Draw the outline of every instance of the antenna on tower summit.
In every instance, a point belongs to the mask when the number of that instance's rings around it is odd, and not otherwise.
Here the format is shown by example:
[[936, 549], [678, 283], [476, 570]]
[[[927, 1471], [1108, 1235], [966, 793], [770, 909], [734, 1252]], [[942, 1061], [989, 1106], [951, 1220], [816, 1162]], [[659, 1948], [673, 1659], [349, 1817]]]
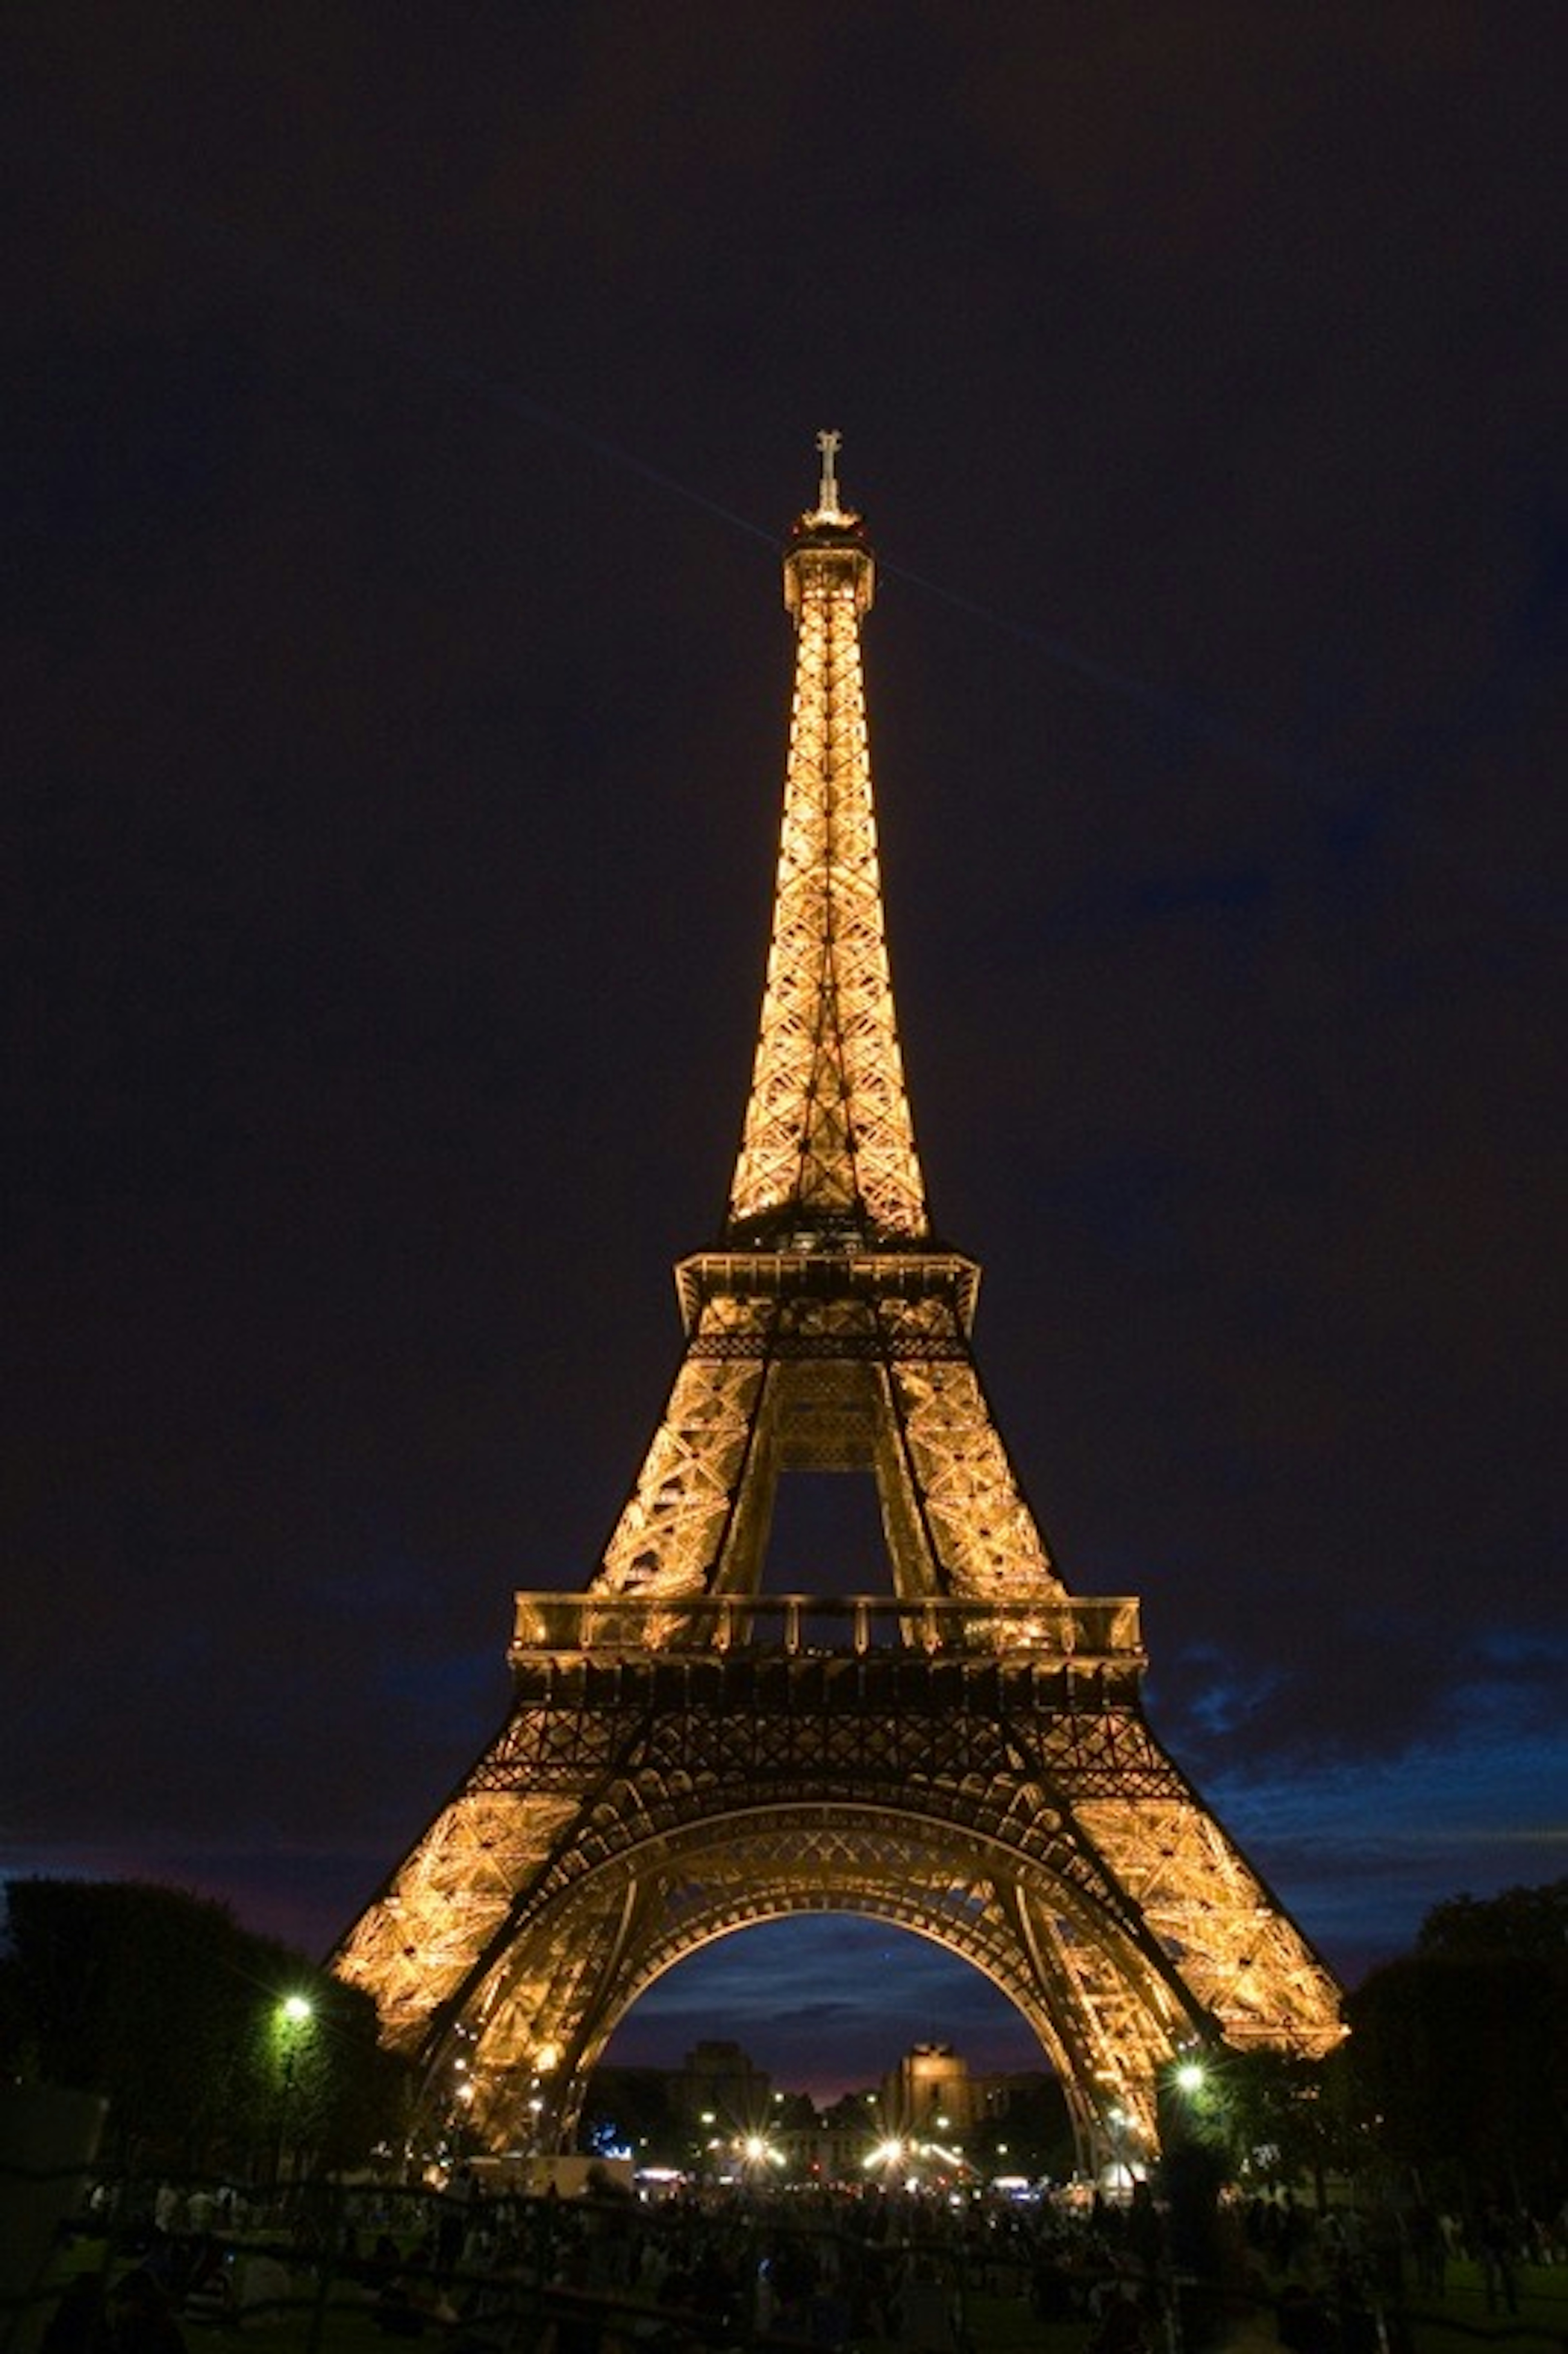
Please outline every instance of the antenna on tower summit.
[[818, 506], [821, 513], [837, 514], [839, 510], [838, 488], [835, 469], [835, 457], [842, 445], [842, 433], [836, 429], [822, 429], [816, 436], [816, 445], [821, 453], [821, 467]]

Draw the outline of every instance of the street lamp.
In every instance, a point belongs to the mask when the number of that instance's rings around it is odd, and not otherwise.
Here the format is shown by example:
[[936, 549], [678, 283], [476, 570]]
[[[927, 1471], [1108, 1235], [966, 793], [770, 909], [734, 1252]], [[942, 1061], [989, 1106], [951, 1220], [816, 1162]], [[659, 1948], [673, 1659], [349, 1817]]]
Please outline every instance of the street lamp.
[[273, 2179], [275, 2185], [281, 2182], [287, 2142], [288, 2115], [294, 2087], [297, 2057], [302, 2032], [313, 2015], [313, 2006], [309, 1999], [296, 1992], [285, 1998], [279, 2007], [278, 2017], [282, 2065]]
[[784, 2162], [783, 2154], [760, 2133], [749, 2133], [738, 2137], [736, 2148], [747, 2178], [761, 2173], [768, 2166], [781, 2167]]

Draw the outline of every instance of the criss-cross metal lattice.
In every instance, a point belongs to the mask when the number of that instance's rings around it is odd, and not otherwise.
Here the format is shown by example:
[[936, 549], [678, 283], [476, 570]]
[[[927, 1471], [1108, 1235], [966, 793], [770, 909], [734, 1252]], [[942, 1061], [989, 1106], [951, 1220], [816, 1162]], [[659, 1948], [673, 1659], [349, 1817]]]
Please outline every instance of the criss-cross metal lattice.
[[[785, 558], [786, 601], [797, 625], [797, 669], [772, 936], [753, 1078], [724, 1235], [676, 1269], [686, 1344], [641, 1469], [587, 1589], [517, 1596], [512, 1709], [496, 1737], [344, 1940], [335, 1966], [376, 1996], [388, 2039], [422, 2061], [438, 2098], [462, 2087], [472, 2124], [498, 2143], [571, 2132], [588, 2072], [628, 2006], [660, 1974], [715, 1935], [807, 1910], [861, 1912], [904, 1925], [969, 1960], [1013, 1999], [1062, 2073], [1086, 2137], [1113, 2113], [1151, 2139], [1158, 2071], [1190, 2037], [1322, 2052], [1340, 2033], [1333, 1979], [1150, 1730], [1139, 1699], [1143, 1660], [1136, 1602], [1068, 1595], [989, 1409], [969, 1341], [979, 1269], [933, 1241], [905, 1090], [882, 914], [859, 642], [874, 575], [857, 517], [841, 506], [829, 434], [821, 492]], [[886, 1541], [889, 1591], [832, 1599], [767, 1593], [764, 1563], [778, 1480], [800, 1469], [874, 1474]]]
[[928, 1232], [924, 1193], [903, 1076], [885, 934], [858, 626], [873, 593], [873, 565], [852, 518], [835, 510], [831, 517], [817, 512], [786, 566], [787, 597], [798, 627], [795, 695], [769, 953], [757, 1056], [728, 1214], [737, 1230], [789, 1209], [804, 1220], [853, 1218], [874, 1234], [915, 1238]]

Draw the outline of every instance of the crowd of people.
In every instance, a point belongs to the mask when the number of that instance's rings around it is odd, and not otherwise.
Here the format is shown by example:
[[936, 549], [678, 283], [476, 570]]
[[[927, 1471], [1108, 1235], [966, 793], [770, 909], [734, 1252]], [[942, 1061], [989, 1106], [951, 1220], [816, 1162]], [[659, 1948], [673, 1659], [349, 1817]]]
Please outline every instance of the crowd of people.
[[309, 2310], [322, 2326], [350, 2307], [389, 2338], [435, 2338], [457, 2354], [690, 2354], [753, 2345], [821, 2350], [884, 2347], [906, 2354], [985, 2354], [975, 2319], [1000, 2303], [1023, 2308], [1041, 2325], [1080, 2324], [1086, 2354], [1164, 2354], [1265, 2334], [1296, 2354], [1397, 2354], [1407, 2301], [1441, 2299], [1457, 2263], [1476, 2265], [1489, 2314], [1515, 2314], [1524, 2264], [1568, 2261], [1568, 2222], [1543, 2223], [1488, 2199], [1461, 2219], [1417, 2200], [1319, 2213], [1289, 2191], [1238, 2200], [1218, 2195], [1218, 2182], [1169, 2173], [1160, 2199], [1141, 2181], [1125, 2200], [1070, 2194], [1022, 2205], [997, 2197], [840, 2191], [687, 2191], [649, 2201], [598, 2168], [579, 2198], [530, 2197], [488, 2189], [461, 2168], [440, 2190], [299, 2186], [284, 2207], [249, 2207], [234, 2193], [162, 2188], [144, 2209], [113, 2225], [118, 2262], [74, 2278], [44, 2333], [40, 2354], [190, 2354], [191, 2335]]

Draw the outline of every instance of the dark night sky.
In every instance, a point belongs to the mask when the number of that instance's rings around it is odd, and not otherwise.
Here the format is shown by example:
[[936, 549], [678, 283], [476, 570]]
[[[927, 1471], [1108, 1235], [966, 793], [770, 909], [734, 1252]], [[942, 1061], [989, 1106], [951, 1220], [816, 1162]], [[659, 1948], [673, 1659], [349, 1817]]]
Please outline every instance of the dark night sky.
[[[1561, 9], [1475, 0], [1316, 5], [51, 5], [7, 22], [0, 156], [13, 224], [6, 292], [5, 1628], [0, 1655], [0, 1871], [148, 1874], [229, 1896], [244, 1920], [324, 1948], [429, 1817], [503, 1711], [511, 1589], [586, 1580], [635, 1469], [679, 1349], [668, 1263], [714, 1237], [736, 1141], [761, 977], [791, 661], [776, 547], [814, 487], [813, 432], [832, 423], [884, 567], [866, 645], [893, 954], [916, 1119], [938, 1224], [988, 1267], [977, 1339], [997, 1413], [1075, 1586], [1143, 1595], [1156, 1725], [1318, 1943], [1350, 1977], [1405, 1945], [1434, 1900], [1560, 1874], [1568, 1797], [1559, 1424], [1564, 497]], [[726, 2030], [784, 2075], [864, 2081], [920, 2034], [1022, 2062], [1025, 2040], [934, 1949], [865, 1925], [793, 1923], [726, 1942], [654, 1990], [617, 2048], [662, 2057]]]

